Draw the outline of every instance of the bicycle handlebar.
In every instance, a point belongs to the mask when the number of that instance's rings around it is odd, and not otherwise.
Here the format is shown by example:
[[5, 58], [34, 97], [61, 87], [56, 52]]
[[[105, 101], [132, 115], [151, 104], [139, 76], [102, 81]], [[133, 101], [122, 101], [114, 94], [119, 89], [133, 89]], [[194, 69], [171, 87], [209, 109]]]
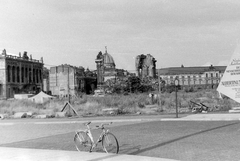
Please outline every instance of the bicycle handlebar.
[[[95, 126], [98, 128], [104, 128], [105, 125], [110, 125], [114, 122], [109, 122], [111, 123], [103, 123], [99, 126]], [[91, 124], [91, 121], [83, 123], [84, 126], [87, 126]]]
[[85, 126], [86, 126], [92, 123], [91, 122], [90, 120], [89, 122], [86, 122], [82, 124]]
[[114, 122], [109, 122], [111, 123], [105, 123], [105, 124], [103, 123], [99, 126], [95, 126], [98, 128], [104, 128], [105, 125], [110, 125]]

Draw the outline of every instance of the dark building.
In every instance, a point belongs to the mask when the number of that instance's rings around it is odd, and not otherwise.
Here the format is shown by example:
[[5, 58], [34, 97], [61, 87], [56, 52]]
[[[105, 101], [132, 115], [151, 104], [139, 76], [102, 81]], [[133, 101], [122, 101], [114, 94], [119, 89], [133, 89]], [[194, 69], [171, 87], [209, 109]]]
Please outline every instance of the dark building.
[[32, 59], [32, 55], [28, 56], [26, 51], [25, 51], [22, 56], [20, 52], [18, 56], [12, 56], [14, 55], [7, 54], [5, 48], [0, 56], [0, 69], [1, 67], [0, 74], [1, 78], [0, 79], [0, 98], [2, 99], [13, 98], [15, 93], [16, 94], [23, 94], [30, 93], [35, 94], [40, 91], [42, 90], [43, 84], [42, 74], [43, 68], [43, 59], [39, 60]]

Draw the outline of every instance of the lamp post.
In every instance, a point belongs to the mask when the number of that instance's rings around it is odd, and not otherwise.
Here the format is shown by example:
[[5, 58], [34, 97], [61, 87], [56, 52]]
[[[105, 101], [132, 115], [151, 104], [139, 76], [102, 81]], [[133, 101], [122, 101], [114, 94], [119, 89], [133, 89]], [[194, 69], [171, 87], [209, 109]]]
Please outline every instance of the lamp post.
[[161, 98], [161, 82], [160, 75], [158, 75], [158, 79], [159, 91], [159, 95], [158, 100], [159, 98], [158, 102], [160, 109], [160, 111], [162, 111]]
[[175, 87], [176, 99], [176, 118], [178, 118], [178, 107], [177, 94], [177, 88], [179, 84], [179, 80], [176, 78], [174, 82], [175, 83]]

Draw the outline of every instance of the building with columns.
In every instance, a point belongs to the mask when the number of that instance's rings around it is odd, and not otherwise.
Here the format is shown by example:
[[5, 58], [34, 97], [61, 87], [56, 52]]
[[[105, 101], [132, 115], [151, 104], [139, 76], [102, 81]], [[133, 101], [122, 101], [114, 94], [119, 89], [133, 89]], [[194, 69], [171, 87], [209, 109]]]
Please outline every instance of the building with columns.
[[28, 56], [26, 51], [25, 50], [22, 56], [20, 52], [18, 56], [12, 56], [14, 55], [7, 54], [6, 50], [4, 49], [0, 55], [0, 99], [14, 98], [14, 94], [23, 94], [30, 93], [34, 94], [42, 90], [43, 86], [42, 80], [43, 63], [43, 59], [39, 60], [32, 59], [32, 55]]
[[179, 80], [179, 85], [184, 89], [193, 87], [194, 88], [204, 88], [202, 89], [211, 88], [217, 88], [221, 78], [223, 75], [226, 68], [226, 66], [210, 66], [190, 67], [184, 67], [183, 65], [180, 67], [175, 67], [163, 68], [158, 70], [158, 74], [162, 80], [164, 80], [166, 84], [171, 85], [169, 84], [174, 84], [174, 80], [177, 79]]

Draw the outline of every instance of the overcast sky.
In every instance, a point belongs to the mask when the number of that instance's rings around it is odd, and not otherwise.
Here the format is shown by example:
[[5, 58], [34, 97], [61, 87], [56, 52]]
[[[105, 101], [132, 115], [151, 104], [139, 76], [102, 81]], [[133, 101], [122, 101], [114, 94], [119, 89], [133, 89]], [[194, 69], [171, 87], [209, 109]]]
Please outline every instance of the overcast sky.
[[130, 70], [135, 70], [135, 57], [140, 54], [150, 54], [157, 59], [157, 68], [170, 67], [191, 66], [212, 65], [227, 65], [236, 47], [237, 42], [240, 37], [240, 0], [0, 0], [0, 50], [6, 49], [8, 53], [18, 54], [20, 52], [26, 51], [36, 59], [43, 57], [46, 68], [47, 67], [63, 64], [68, 64], [96, 70], [95, 59], [99, 51], [105, 52], [105, 45], [108, 49], [108, 53], [112, 55], [115, 61], [116, 68]]

